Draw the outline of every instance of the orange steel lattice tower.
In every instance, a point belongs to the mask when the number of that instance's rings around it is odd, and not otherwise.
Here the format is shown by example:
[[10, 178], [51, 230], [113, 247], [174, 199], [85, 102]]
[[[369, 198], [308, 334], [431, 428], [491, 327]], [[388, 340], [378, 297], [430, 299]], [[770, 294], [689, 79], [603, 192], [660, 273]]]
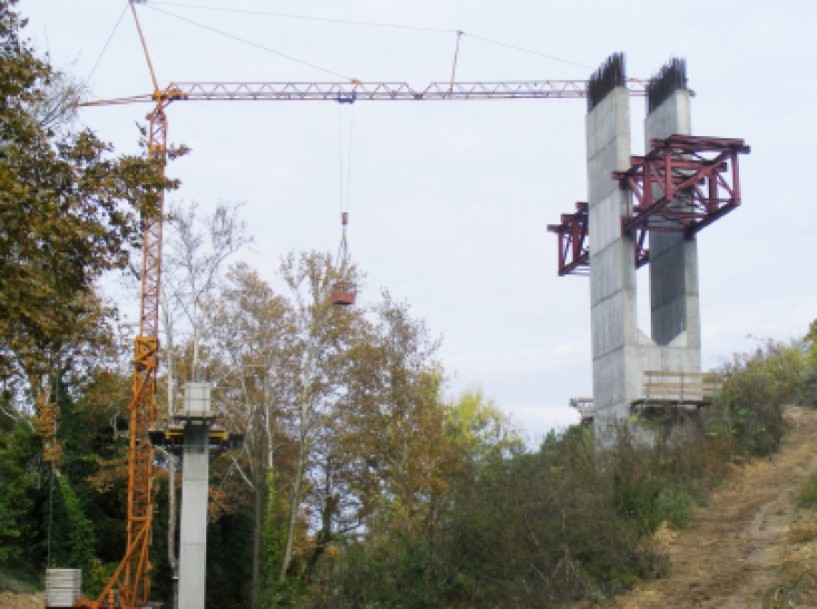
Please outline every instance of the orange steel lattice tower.
[[[148, 434], [156, 423], [156, 396], [159, 342], [158, 337], [158, 316], [161, 270], [163, 194], [160, 192], [158, 214], [143, 214], [143, 237], [141, 279], [140, 326], [139, 334], [135, 339], [132, 393], [129, 409], [128, 483], [127, 502], [127, 531], [125, 555], [113, 575], [96, 600], [80, 599], [76, 606], [91, 609], [115, 608], [130, 609], [147, 605], [150, 597], [150, 570], [149, 551], [154, 504], [154, 450]], [[148, 154], [159, 162], [160, 177], [164, 177], [167, 135], [167, 124], [163, 101], [159, 101], [155, 109], [149, 116]]]
[[[150, 596], [150, 569], [149, 551], [154, 507], [154, 449], [149, 437], [149, 432], [156, 424], [156, 398], [159, 342], [158, 337], [158, 315], [160, 294], [164, 191], [159, 190], [157, 213], [147, 213], [145, 209], [142, 214], [143, 230], [139, 335], [135, 339], [132, 393], [129, 405], [129, 431], [126, 547], [124, 557], [96, 600], [80, 598], [75, 606], [91, 609], [106, 609], [110, 608], [133, 609], [148, 605]], [[148, 157], [156, 160], [159, 168], [160, 178], [164, 178], [167, 147], [167, 123], [165, 108], [168, 102], [163, 95], [156, 94], [156, 107], [149, 115], [147, 150]], [[156, 80], [132, 0], [130, 6], [134, 16], [156, 90]]]

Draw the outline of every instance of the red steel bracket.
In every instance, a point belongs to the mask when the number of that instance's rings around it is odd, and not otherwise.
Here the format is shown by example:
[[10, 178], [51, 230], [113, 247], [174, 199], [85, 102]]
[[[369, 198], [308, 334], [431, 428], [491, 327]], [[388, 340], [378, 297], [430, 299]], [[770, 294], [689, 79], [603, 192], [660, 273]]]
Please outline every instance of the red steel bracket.
[[572, 214], [561, 214], [561, 225], [548, 225], [548, 231], [558, 234], [558, 252], [559, 257], [558, 275], [563, 276], [569, 274], [587, 274], [590, 253], [588, 243], [588, 204], [584, 202], [576, 202], [576, 212]]
[[[651, 140], [652, 149], [648, 155], [631, 157], [631, 168], [626, 171], [613, 172], [613, 178], [619, 181], [621, 188], [631, 190], [635, 200], [631, 215], [622, 217], [622, 233], [632, 232], [635, 239], [635, 264], [638, 269], [650, 261], [646, 238], [649, 231], [676, 232], [693, 235], [741, 204], [738, 155], [751, 152], [742, 139], [674, 135], [664, 139]], [[558, 272], [560, 276], [571, 274], [587, 274], [590, 263], [588, 203], [576, 203], [576, 213], [561, 215], [561, 225], [548, 225], [548, 231], [558, 234]]]
[[643, 234], [648, 230], [670, 232], [681, 232], [692, 235], [740, 205], [738, 154], [750, 153], [750, 148], [740, 139], [674, 135], [662, 140], [653, 140], [651, 153], [643, 157], [631, 157], [632, 167], [625, 172], [613, 172], [613, 177], [619, 181], [622, 188], [629, 189], [635, 197], [632, 215], [622, 218], [622, 231], [639, 231], [639, 242], [643, 245]]

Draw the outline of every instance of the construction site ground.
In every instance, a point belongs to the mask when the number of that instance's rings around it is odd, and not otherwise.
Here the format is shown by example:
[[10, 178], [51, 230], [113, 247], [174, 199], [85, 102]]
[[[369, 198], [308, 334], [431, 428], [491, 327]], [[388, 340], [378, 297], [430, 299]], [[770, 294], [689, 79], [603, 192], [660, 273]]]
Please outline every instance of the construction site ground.
[[817, 509], [797, 506], [797, 498], [810, 476], [817, 474], [817, 410], [788, 406], [785, 417], [788, 429], [779, 452], [770, 459], [756, 461], [734, 467], [729, 479], [715, 492], [709, 505], [697, 510], [689, 527], [677, 532], [662, 527], [655, 536], [670, 558], [668, 571], [664, 578], [644, 582], [630, 593], [601, 604], [581, 604], [580, 608], [631, 609], [678, 609], [682, 608], [739, 609], [817, 608]]
[[[735, 466], [729, 478], [713, 495], [708, 505], [697, 510], [689, 527], [679, 531], [661, 528], [655, 536], [670, 558], [668, 571], [664, 578], [644, 582], [630, 593], [607, 602], [592, 604], [582, 603], [575, 609], [673, 609], [677, 608], [750, 609], [817, 608], [817, 509], [797, 506], [797, 498], [810, 476], [817, 475], [817, 410], [789, 406], [786, 411], [787, 431], [780, 450], [773, 458]], [[0, 609], [42, 609], [45, 595], [19, 592], [0, 592]]]

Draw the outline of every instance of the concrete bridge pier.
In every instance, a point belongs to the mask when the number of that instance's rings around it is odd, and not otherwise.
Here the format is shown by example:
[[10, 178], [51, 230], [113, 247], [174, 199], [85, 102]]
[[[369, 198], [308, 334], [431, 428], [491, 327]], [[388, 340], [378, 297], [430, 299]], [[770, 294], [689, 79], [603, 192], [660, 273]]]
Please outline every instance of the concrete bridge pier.
[[[592, 336], [594, 428], [596, 439], [601, 446], [610, 445], [615, 439], [616, 428], [630, 417], [633, 403], [643, 397], [644, 371], [649, 370], [684, 373], [701, 371], [701, 340], [696, 239], [677, 232], [649, 231], [650, 297], [651, 321], [649, 335], [638, 328], [635, 235], [622, 231], [622, 217], [632, 213], [632, 197], [612, 177], [612, 172], [629, 170], [631, 149], [630, 112], [623, 55], [614, 55], [591, 76], [586, 123], [590, 257], [591, 332]], [[691, 134], [690, 103], [683, 60], [673, 60], [652, 79], [648, 88], [648, 112], [645, 121], [646, 152], [650, 150], [652, 138], [662, 139], [674, 134]], [[652, 432], [640, 427], [637, 433], [649, 442]], [[672, 203], [683, 207], [683, 200]]]
[[205, 609], [206, 558], [206, 538], [208, 518], [209, 452], [209, 438], [213, 417], [209, 383], [186, 383], [185, 391], [183, 422], [183, 472], [180, 527], [178, 609]]

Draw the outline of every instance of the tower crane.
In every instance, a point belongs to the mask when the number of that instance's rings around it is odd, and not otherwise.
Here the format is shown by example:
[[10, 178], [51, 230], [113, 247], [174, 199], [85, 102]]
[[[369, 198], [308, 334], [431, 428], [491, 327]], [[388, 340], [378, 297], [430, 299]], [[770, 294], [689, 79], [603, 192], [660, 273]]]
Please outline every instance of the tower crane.
[[[156, 422], [156, 396], [159, 359], [158, 318], [160, 292], [164, 195], [161, 195], [158, 214], [145, 214], [143, 224], [139, 333], [134, 342], [134, 363], [131, 400], [129, 404], [129, 442], [127, 460], [128, 471], [126, 544], [123, 558], [96, 600], [81, 598], [75, 606], [87, 609], [137, 609], [148, 605], [150, 596], [150, 550], [152, 521], [154, 510], [154, 450], [149, 434]], [[484, 82], [433, 82], [418, 90], [403, 82], [365, 82], [358, 80], [343, 82], [175, 82], [163, 88], [159, 87], [135, 7], [139, 0], [128, 0], [153, 82], [153, 92], [149, 94], [85, 102], [79, 106], [90, 107], [152, 102], [153, 108], [148, 115], [147, 155], [159, 161], [163, 178], [167, 149], [167, 108], [171, 103], [181, 101], [331, 101], [341, 103], [364, 101], [434, 101], [521, 99], [585, 99], [588, 95], [588, 80], [535, 80]], [[647, 80], [627, 79], [629, 94], [642, 96], [646, 94]]]

